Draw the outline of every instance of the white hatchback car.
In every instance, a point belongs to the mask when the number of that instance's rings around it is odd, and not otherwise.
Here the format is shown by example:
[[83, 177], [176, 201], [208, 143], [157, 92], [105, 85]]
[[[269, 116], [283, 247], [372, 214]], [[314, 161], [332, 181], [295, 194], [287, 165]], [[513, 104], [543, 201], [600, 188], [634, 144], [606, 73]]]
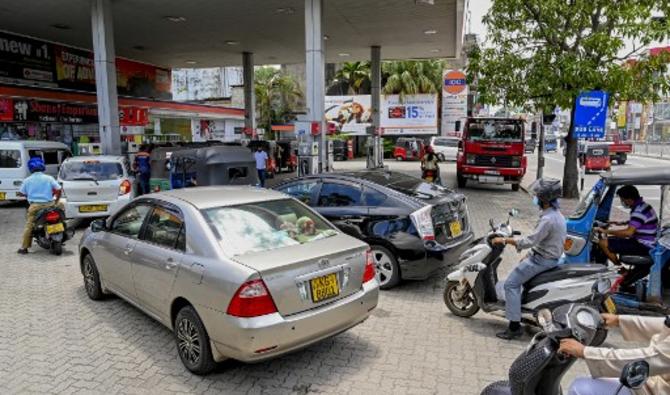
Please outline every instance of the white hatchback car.
[[128, 159], [122, 156], [84, 156], [70, 158], [63, 162], [57, 179], [63, 188], [62, 202], [65, 208], [65, 212], [68, 219], [97, 217], [104, 217], [112, 215], [136, 196], [136, 189], [134, 179], [130, 172]]
[[432, 137], [430, 143], [435, 153], [441, 161], [457, 161], [458, 148], [460, 139], [455, 137]]

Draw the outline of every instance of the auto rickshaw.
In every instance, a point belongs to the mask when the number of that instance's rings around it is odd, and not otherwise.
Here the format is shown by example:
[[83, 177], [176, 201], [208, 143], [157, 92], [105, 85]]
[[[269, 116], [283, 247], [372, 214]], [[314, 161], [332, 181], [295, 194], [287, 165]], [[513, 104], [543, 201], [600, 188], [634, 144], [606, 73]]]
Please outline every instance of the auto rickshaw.
[[[565, 245], [564, 263], [606, 263], [598, 244], [598, 235], [594, 228], [606, 226], [612, 215], [627, 215], [616, 210], [622, 210], [615, 204], [617, 188], [626, 185], [632, 185], [639, 188], [646, 201], [652, 205], [656, 211], [659, 219], [659, 227], [656, 244], [647, 256], [620, 256], [619, 260], [630, 269], [615, 281], [612, 288], [612, 296], [617, 308], [623, 312], [630, 311], [665, 315], [670, 313], [669, 304], [663, 302], [663, 278], [670, 260], [670, 167], [651, 167], [649, 168], [621, 168], [602, 174], [601, 178], [584, 198], [567, 222], [568, 234]], [[634, 289], [623, 290], [618, 287], [625, 279]], [[636, 277], [626, 279], [632, 275]]]
[[605, 171], [610, 170], [611, 166], [611, 162], [609, 156], [608, 145], [603, 143], [586, 143], [582, 146], [580, 146], [581, 149], [579, 153], [580, 165], [584, 167], [586, 172]]
[[170, 174], [172, 163], [172, 155], [176, 152], [183, 150], [204, 147], [215, 146], [225, 144], [215, 140], [204, 142], [188, 142], [164, 143], [154, 146], [151, 152], [150, 161], [151, 169], [150, 190], [154, 192], [171, 189], [171, 178]]
[[277, 144], [275, 141], [261, 140], [251, 140], [247, 145], [253, 154], [257, 151], [257, 147], [260, 146], [267, 153], [268, 157], [266, 164], [266, 174], [268, 178], [274, 178], [274, 176], [280, 172], [277, 161]]
[[258, 181], [254, 158], [247, 148], [236, 145], [217, 145], [197, 148], [191, 148], [177, 151], [172, 154], [171, 159], [170, 179], [171, 187], [175, 189], [196, 186], [225, 185], [256, 185]]
[[425, 146], [424, 141], [418, 138], [406, 138], [400, 137], [396, 142], [393, 153], [393, 157], [398, 161], [411, 160], [421, 160], [421, 159], [425, 153]]

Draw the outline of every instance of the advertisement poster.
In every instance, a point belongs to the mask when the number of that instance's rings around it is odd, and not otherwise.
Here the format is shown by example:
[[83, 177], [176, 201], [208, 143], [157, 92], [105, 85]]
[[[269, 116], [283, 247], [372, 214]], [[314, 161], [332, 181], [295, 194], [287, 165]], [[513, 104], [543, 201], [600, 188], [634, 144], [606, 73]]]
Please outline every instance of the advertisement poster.
[[[0, 31], [0, 83], [30, 85], [83, 91], [95, 92], [95, 72], [93, 52], [85, 50], [33, 39], [22, 36]], [[130, 96], [163, 99], [171, 99], [171, 70], [121, 58], [116, 58], [118, 94]]]
[[437, 104], [437, 96], [433, 94], [418, 94], [416, 95], [405, 95], [402, 101], [399, 95], [390, 95], [382, 96], [381, 113], [380, 122], [384, 135], [406, 135], [437, 134], [438, 123]]
[[444, 72], [443, 78], [441, 135], [445, 136], [450, 135], [457, 135], [462, 132], [463, 124], [467, 116], [467, 104], [468, 92], [465, 74], [459, 70], [449, 70]]
[[365, 135], [367, 126], [371, 126], [371, 95], [358, 95], [356, 96], [326, 96], [325, 99], [326, 120], [330, 122], [334, 122], [342, 133], [354, 135]]
[[0, 121], [12, 121], [14, 113], [13, 102], [12, 98], [0, 98]]

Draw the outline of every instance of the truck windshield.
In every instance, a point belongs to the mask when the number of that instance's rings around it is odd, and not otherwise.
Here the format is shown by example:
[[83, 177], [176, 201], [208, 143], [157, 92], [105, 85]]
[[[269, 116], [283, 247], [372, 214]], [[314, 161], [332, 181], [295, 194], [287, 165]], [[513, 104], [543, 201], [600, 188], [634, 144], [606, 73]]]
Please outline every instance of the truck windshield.
[[513, 120], [476, 120], [468, 122], [467, 139], [470, 141], [492, 141], [515, 142], [521, 142], [523, 135], [522, 125], [519, 121]]

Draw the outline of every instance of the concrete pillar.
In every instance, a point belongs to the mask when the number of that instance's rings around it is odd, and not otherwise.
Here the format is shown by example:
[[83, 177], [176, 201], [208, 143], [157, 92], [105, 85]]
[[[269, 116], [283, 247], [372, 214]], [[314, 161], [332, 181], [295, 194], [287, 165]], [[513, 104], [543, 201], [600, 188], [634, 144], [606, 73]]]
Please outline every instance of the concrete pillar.
[[243, 73], [244, 93], [245, 115], [245, 128], [252, 130], [255, 135], [256, 124], [255, 103], [254, 74], [254, 67], [253, 54], [248, 52], [243, 52]]
[[306, 61], [306, 93], [307, 119], [311, 124], [318, 123], [320, 127], [319, 144], [319, 161], [321, 169], [318, 171], [327, 171], [331, 165], [328, 161], [326, 136], [327, 132], [325, 122], [325, 54], [322, 29], [323, 11], [323, 0], [305, 0], [305, 39]]
[[100, 137], [103, 154], [120, 155], [121, 151], [116, 72], [111, 0], [91, 0], [91, 11], [95, 72], [98, 113]]
[[382, 139], [379, 134], [381, 126], [380, 124], [381, 112], [381, 46], [371, 46], [371, 97], [373, 136], [374, 145], [373, 146], [373, 159], [368, 161], [369, 167], [376, 168], [383, 167], [383, 148]]

